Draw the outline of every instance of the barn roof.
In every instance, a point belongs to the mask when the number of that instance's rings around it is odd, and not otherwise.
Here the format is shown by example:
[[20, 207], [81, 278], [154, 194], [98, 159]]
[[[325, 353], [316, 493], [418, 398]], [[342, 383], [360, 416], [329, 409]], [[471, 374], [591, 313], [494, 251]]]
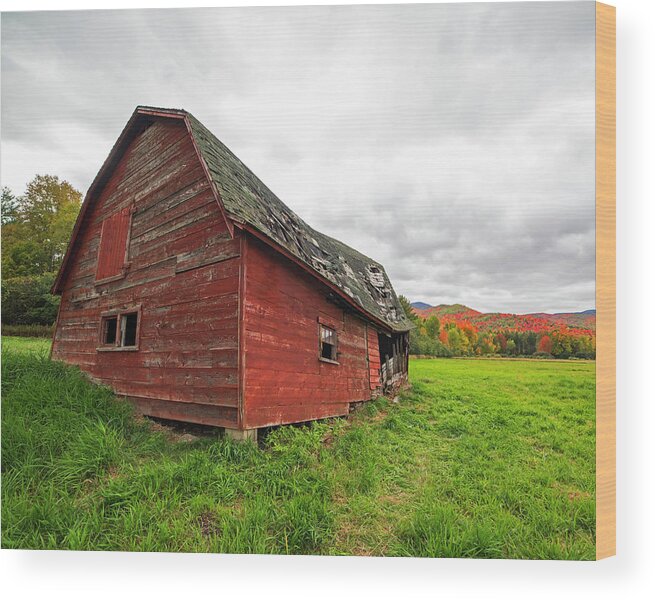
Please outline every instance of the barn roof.
[[288, 252], [322, 278], [331, 283], [367, 313], [379, 320], [395, 331], [406, 331], [412, 328], [382, 265], [343, 243], [312, 228], [288, 207], [235, 155], [196, 118], [184, 110], [139, 106], [134, 114], [150, 114], [184, 117], [199, 153], [206, 164], [208, 173], [216, 188], [224, 211], [233, 222], [255, 230]]

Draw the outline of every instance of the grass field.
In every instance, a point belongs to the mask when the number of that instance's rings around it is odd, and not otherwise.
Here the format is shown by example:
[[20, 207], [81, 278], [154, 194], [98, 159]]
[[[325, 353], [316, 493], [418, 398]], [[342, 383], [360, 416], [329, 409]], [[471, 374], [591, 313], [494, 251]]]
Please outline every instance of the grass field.
[[403, 394], [397, 404], [383, 398], [365, 405], [350, 417], [301, 427], [283, 427], [269, 433], [260, 449], [249, 443], [233, 443], [214, 434], [187, 441], [190, 436], [134, 418], [128, 405], [114, 400], [110, 391], [89, 384], [75, 369], [47, 360], [48, 340], [3, 338], [2, 385], [2, 547], [7, 548], [85, 549], [159, 551], [579, 559], [594, 559], [595, 507], [594, 497], [595, 363], [578, 362], [467, 360], [414, 360], [409, 367], [413, 389]]

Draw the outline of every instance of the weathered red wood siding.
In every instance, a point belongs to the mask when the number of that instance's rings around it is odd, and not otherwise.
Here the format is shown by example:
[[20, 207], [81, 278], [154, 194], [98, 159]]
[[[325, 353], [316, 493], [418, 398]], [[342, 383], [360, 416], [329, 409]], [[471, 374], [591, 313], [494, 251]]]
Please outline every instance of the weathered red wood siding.
[[[164, 118], [155, 122], [131, 142], [85, 219], [73, 255], [73, 263], [65, 278], [60, 313], [53, 343], [53, 358], [78, 365], [93, 377], [111, 386], [116, 392], [132, 399], [148, 415], [232, 427], [238, 426], [238, 294], [240, 263], [240, 240], [230, 236], [183, 122]], [[98, 261], [102, 222], [123, 211], [132, 211], [125, 277], [96, 286]], [[137, 351], [98, 351], [101, 312], [133, 306], [141, 306], [139, 345]]]
[[367, 329], [368, 343], [368, 352], [370, 381], [370, 390], [377, 390], [381, 387], [380, 374], [381, 361], [380, 356], [380, 350], [377, 330], [373, 327], [369, 325]]
[[[347, 414], [350, 402], [367, 400], [371, 397], [367, 348], [367, 327], [365, 321], [327, 300], [328, 290], [312, 277], [253, 237], [247, 235], [243, 255], [244, 274], [241, 353], [243, 362], [243, 427], [250, 428], [304, 421]], [[338, 336], [338, 365], [319, 361], [319, 321], [336, 329]]]

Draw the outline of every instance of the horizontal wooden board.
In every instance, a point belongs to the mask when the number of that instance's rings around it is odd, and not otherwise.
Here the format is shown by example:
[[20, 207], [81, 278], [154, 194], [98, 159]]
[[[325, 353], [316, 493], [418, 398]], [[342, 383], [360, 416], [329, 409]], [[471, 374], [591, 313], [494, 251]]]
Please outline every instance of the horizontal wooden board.
[[142, 414], [167, 419], [213, 426], [234, 428], [237, 423], [237, 412], [236, 408], [230, 408], [190, 403], [181, 403], [157, 399], [128, 396], [124, 398], [133, 403]]

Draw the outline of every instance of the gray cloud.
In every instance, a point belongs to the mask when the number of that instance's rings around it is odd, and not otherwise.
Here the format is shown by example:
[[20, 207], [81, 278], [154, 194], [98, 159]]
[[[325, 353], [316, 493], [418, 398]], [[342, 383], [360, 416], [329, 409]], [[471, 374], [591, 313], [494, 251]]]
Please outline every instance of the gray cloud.
[[594, 307], [594, 2], [412, 5], [12, 13], [2, 14], [2, 182], [19, 192], [35, 173], [55, 173], [86, 189], [136, 104], [184, 107], [195, 114], [270, 186], [287, 204], [317, 228], [348, 243], [384, 263], [399, 293], [430, 302], [463, 302], [481, 310], [517, 311], [578, 310]]

